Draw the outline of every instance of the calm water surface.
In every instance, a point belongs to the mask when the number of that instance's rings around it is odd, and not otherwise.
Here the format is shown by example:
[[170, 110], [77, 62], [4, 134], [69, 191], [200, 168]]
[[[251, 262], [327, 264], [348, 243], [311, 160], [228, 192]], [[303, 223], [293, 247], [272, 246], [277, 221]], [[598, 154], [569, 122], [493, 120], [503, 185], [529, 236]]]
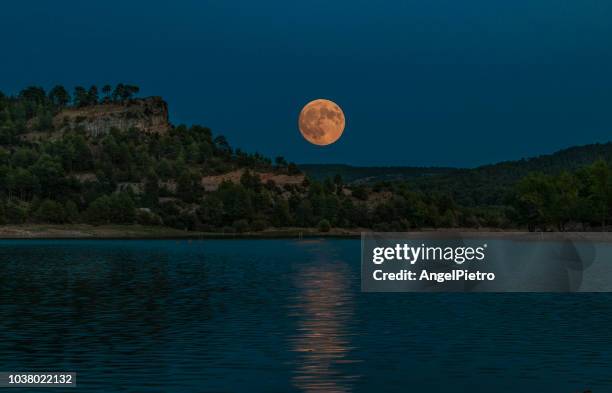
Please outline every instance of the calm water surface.
[[612, 392], [612, 294], [537, 295], [533, 294], [388, 294], [360, 292], [359, 262], [360, 244], [358, 240], [65, 241], [0, 241], [0, 371], [77, 371], [78, 388], [68, 391], [114, 392], [370, 392], [577, 392], [589, 388], [596, 392]]

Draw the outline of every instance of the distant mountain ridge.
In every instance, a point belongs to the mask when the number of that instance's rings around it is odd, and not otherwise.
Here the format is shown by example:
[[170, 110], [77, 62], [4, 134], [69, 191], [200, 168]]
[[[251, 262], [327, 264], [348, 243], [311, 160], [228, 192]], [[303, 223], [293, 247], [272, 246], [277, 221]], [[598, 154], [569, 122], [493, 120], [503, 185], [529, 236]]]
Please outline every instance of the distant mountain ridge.
[[298, 167], [312, 178], [320, 180], [337, 175], [340, 175], [345, 182], [350, 183], [364, 183], [382, 181], [407, 180], [425, 176], [449, 174], [462, 170], [461, 169], [446, 167], [403, 167], [399, 166], [379, 167], [367, 167], [353, 166], [345, 164], [302, 164]]
[[457, 202], [470, 206], [479, 205], [498, 205], [503, 203], [503, 199], [509, 187], [521, 178], [531, 172], [540, 172], [548, 174], [555, 174], [565, 171], [572, 171], [590, 164], [600, 158], [612, 164], [612, 142], [569, 147], [553, 153], [530, 158], [496, 163], [468, 169], [441, 167], [361, 167], [346, 165], [305, 164], [299, 166], [306, 174], [314, 178], [319, 179], [340, 174], [345, 182], [352, 183], [373, 183], [390, 180], [401, 180], [409, 182], [414, 188], [424, 191], [449, 192]]

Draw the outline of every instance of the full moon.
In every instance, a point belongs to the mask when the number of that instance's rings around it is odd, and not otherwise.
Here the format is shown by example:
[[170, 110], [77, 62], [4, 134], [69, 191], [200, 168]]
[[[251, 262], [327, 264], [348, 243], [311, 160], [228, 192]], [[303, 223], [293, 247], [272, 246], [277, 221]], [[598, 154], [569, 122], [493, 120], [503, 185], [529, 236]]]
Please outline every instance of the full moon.
[[317, 99], [306, 104], [300, 113], [298, 123], [299, 128], [301, 133], [306, 140], [313, 144], [323, 146], [331, 144], [337, 141], [343, 133], [345, 126], [345, 119], [344, 114], [340, 107], [335, 103], [329, 100], [323, 99]]

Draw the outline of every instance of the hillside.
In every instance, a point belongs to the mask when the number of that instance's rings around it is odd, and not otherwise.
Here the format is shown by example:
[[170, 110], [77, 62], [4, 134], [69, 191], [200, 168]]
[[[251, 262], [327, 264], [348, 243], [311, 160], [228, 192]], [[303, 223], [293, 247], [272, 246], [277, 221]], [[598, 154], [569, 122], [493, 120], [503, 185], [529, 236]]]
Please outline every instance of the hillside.
[[599, 156], [610, 162], [612, 144], [582, 146], [527, 160], [500, 163], [473, 169], [434, 168], [357, 168], [344, 165], [303, 166], [306, 175], [294, 164], [279, 156], [275, 160], [231, 146], [225, 138], [202, 126], [171, 125], [166, 104], [160, 97], [137, 98], [137, 86], [120, 84], [114, 87], [104, 86], [100, 95], [96, 86], [75, 88], [72, 96], [60, 85], [47, 92], [39, 87], [28, 87], [15, 96], [0, 95], [0, 224], [23, 225], [150, 225], [191, 231], [229, 233], [285, 230], [294, 232], [335, 232], [368, 230], [399, 231], [427, 228], [509, 228], [552, 229], [605, 227], [612, 216], [612, 173], [604, 160], [592, 164]]
[[167, 103], [160, 97], [150, 97], [143, 99], [132, 99], [120, 102], [112, 102], [73, 108], [65, 108], [55, 115], [53, 121], [53, 129], [58, 130], [67, 130], [82, 127], [88, 135], [95, 136], [109, 133], [112, 128], [123, 130], [134, 128], [147, 133], [164, 133], [172, 129], [169, 120]]
[[[101, 96], [95, 85], [87, 89], [77, 86], [72, 96], [60, 85], [47, 92], [39, 87], [28, 87], [13, 97], [0, 94], [0, 223], [56, 223], [123, 224], [137, 223], [169, 226], [181, 229], [219, 230], [224, 231], [264, 228], [274, 224], [285, 227], [294, 223], [279, 221], [289, 215], [288, 197], [302, 198], [304, 177], [294, 164], [281, 160], [275, 165], [266, 157], [232, 148], [222, 135], [214, 136], [209, 128], [199, 126], [171, 125], [166, 102], [160, 97], [136, 98], [137, 86], [119, 84], [114, 88], [105, 85]], [[277, 204], [283, 209], [273, 221], [272, 214]], [[303, 222], [303, 226], [315, 225], [315, 217]]]
[[455, 168], [435, 167], [362, 167], [343, 164], [300, 164], [299, 168], [312, 178], [319, 180], [340, 175], [345, 182], [350, 183], [361, 183], [366, 184], [381, 181], [414, 180], [416, 178], [451, 174], [460, 170]]
[[612, 142], [602, 144], [594, 144], [564, 149], [552, 154], [514, 161], [508, 161], [455, 172], [452, 176], [437, 176], [418, 179], [414, 184], [418, 189], [428, 192], [433, 190], [450, 193], [458, 203], [469, 206], [496, 205], [504, 204], [509, 192], [518, 181], [533, 172], [538, 172], [549, 175], [556, 175], [564, 171], [573, 172], [598, 160], [602, 159], [608, 163], [612, 162]]
[[551, 154], [513, 161], [507, 161], [469, 169], [438, 167], [363, 167], [331, 164], [327, 165], [304, 164], [299, 166], [306, 174], [320, 180], [339, 173], [346, 182], [357, 184], [372, 184], [383, 181], [407, 181], [413, 188], [427, 192], [450, 193], [458, 203], [469, 206], [496, 205], [504, 204], [504, 199], [515, 183], [532, 172], [541, 172], [545, 174], [554, 175], [564, 171], [574, 171], [601, 159], [612, 164], [612, 142], [601, 144], [592, 144], [567, 148]]

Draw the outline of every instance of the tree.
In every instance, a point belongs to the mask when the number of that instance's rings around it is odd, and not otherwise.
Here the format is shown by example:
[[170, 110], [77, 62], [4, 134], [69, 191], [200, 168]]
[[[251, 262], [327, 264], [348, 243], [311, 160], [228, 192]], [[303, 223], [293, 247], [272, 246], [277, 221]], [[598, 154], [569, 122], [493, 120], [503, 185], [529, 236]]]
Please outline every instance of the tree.
[[554, 187], [555, 191], [554, 204], [552, 207], [552, 215], [559, 231], [565, 231], [566, 224], [571, 221], [576, 221], [580, 219], [578, 211], [579, 201], [577, 178], [568, 172], [564, 172], [554, 178]]
[[13, 223], [19, 223], [17, 224], [24, 223], [28, 216], [27, 206], [21, 202], [17, 201], [9, 200], [5, 207], [5, 215], [8, 222]]
[[132, 99], [135, 95], [139, 93], [140, 89], [138, 86], [134, 85], [125, 85], [125, 89], [124, 98], [122, 99], [127, 100]]
[[0, 147], [0, 165], [9, 165], [10, 161], [10, 153], [5, 149]]
[[42, 105], [46, 105], [48, 99], [44, 89], [41, 87], [36, 86], [32, 86], [22, 90], [19, 94], [19, 98], [23, 105], [28, 119], [32, 117], [34, 114], [35, 109]]
[[39, 154], [33, 149], [28, 147], [19, 147], [13, 154], [11, 158], [11, 164], [16, 167], [27, 167], [31, 165], [36, 161]]
[[3, 225], [7, 223], [7, 218], [5, 209], [4, 205], [1, 200], [0, 203], [0, 225]]
[[143, 202], [144, 206], [150, 207], [154, 207], [158, 205], [159, 191], [159, 179], [154, 170], [150, 170], [147, 175], [145, 182], [144, 189]]
[[102, 88], [102, 92], [104, 96], [104, 102], [109, 102], [112, 90], [112, 89], [111, 85], [107, 84], [105, 84]]
[[611, 174], [609, 166], [605, 161], [600, 159], [590, 166], [591, 194], [591, 200], [597, 216], [601, 224], [602, 230], [604, 230], [606, 223], [606, 219], [608, 215], [612, 195], [611, 190], [612, 183], [610, 178]]
[[324, 219], [320, 220], [317, 226], [317, 227], [320, 232], [329, 232], [331, 228], [331, 226], [328, 220]]
[[88, 93], [84, 87], [80, 86], [76, 86], [74, 90], [73, 97], [73, 105], [77, 107], [83, 107], [89, 104], [89, 97]]
[[61, 109], [65, 107], [70, 101], [70, 96], [68, 92], [62, 85], [57, 85], [51, 89], [49, 93], [49, 99], [56, 108]]
[[130, 224], [134, 222], [136, 215], [136, 210], [135, 205], [132, 199], [129, 194], [125, 192], [115, 194], [111, 195], [108, 201], [110, 213], [110, 222], [121, 224]]
[[41, 105], [37, 111], [36, 119], [37, 121], [36, 128], [41, 131], [49, 131], [53, 130], [53, 117], [50, 111]]
[[227, 140], [224, 136], [220, 135], [216, 137], [215, 137], [213, 141], [216, 149], [223, 153], [227, 153], [231, 152], [231, 148]]
[[249, 224], [247, 220], [245, 219], [241, 219], [233, 222], [232, 226], [237, 233], [243, 233], [248, 231], [249, 229]]
[[250, 219], [253, 213], [253, 208], [251, 199], [249, 193], [246, 188], [239, 184], [236, 184], [226, 181], [219, 186], [217, 193], [223, 203], [224, 211], [227, 222], [231, 223], [236, 220], [241, 219]]
[[177, 196], [186, 202], [193, 202], [200, 197], [201, 193], [200, 177], [195, 173], [186, 170], [182, 172], [177, 181]]
[[78, 206], [71, 200], [66, 201], [64, 208], [66, 222], [74, 223], [78, 221], [79, 215]]
[[300, 202], [297, 208], [295, 215], [296, 223], [298, 226], [305, 227], [310, 227], [313, 223], [313, 209], [312, 204], [309, 199], [305, 199]]
[[277, 167], [282, 168], [286, 167], [287, 166], [287, 162], [285, 158], [281, 156], [277, 156], [275, 159], [275, 163]]
[[111, 196], [104, 195], [98, 198], [91, 203], [86, 212], [87, 219], [90, 223], [97, 224], [106, 224], [110, 223], [123, 224], [129, 224], [133, 223], [136, 217], [136, 211], [134, 203], [129, 194], [125, 192], [109, 195]]
[[37, 178], [40, 183], [40, 195], [44, 197], [50, 197], [62, 194], [62, 187], [64, 184], [64, 172], [61, 164], [58, 159], [44, 153], [31, 167], [31, 171]]
[[140, 89], [138, 86], [132, 85], [127, 85], [119, 83], [115, 88], [112, 94], [113, 101], [125, 101], [131, 99], [134, 95], [138, 93]]
[[552, 221], [550, 212], [551, 206], [555, 206], [553, 200], [555, 193], [554, 187], [551, 178], [541, 173], [533, 173], [519, 181], [516, 187], [516, 194], [514, 204], [518, 214], [518, 219], [520, 223], [527, 224], [529, 230], [532, 231], [539, 227], [545, 231], [547, 225]]
[[277, 198], [274, 204], [272, 215], [272, 224], [276, 227], [285, 227], [291, 225], [291, 216], [288, 202], [282, 198]]
[[37, 218], [41, 221], [56, 224], [63, 224], [66, 220], [66, 215], [63, 206], [57, 202], [53, 200], [45, 199], [41, 204], [36, 213]]
[[87, 96], [87, 101], [88, 105], [95, 105], [99, 103], [99, 98], [97, 86], [93, 85], [92, 85], [88, 91]]
[[58, 142], [59, 150], [59, 154], [61, 157], [63, 166], [69, 171], [75, 170], [79, 171], [83, 171], [92, 169], [94, 165], [94, 161], [92, 152], [84, 136], [80, 135], [70, 134], [65, 136]]
[[115, 86], [115, 88], [112, 94], [112, 101], [118, 101], [122, 100], [124, 95], [125, 95], [125, 88], [124, 84], [120, 83]]
[[105, 224], [110, 222], [111, 212], [110, 199], [107, 195], [103, 195], [92, 202], [88, 208], [86, 212], [87, 222], [94, 224]]
[[223, 221], [224, 209], [223, 203], [219, 197], [215, 194], [211, 194], [204, 198], [199, 207], [197, 213], [198, 217], [202, 223], [208, 227], [218, 227], [223, 225]]
[[9, 199], [15, 196], [22, 200], [28, 200], [32, 198], [39, 188], [39, 183], [37, 177], [32, 174], [29, 170], [22, 168], [17, 168], [8, 172], [6, 179], [6, 186]]

